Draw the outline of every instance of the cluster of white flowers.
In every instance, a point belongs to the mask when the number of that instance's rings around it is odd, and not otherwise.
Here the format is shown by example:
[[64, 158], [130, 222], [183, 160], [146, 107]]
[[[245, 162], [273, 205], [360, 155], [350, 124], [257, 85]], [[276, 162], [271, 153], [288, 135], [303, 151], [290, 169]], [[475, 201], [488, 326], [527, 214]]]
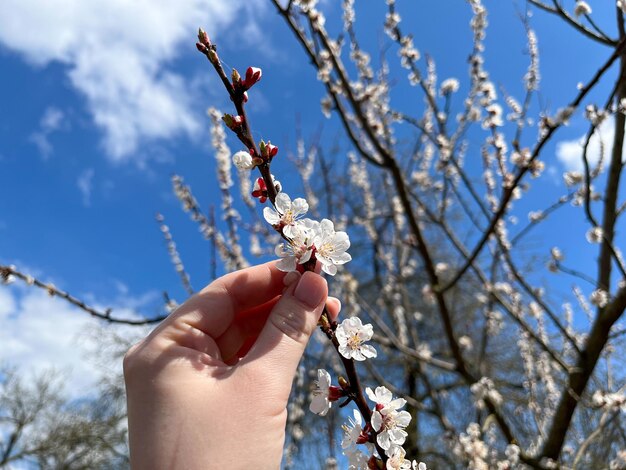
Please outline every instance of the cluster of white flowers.
[[277, 246], [275, 252], [281, 259], [277, 265], [278, 269], [286, 272], [295, 271], [298, 264], [303, 264], [309, 261], [314, 253], [320, 263], [322, 271], [330, 275], [335, 275], [337, 271], [337, 266], [342, 265], [350, 261], [351, 257], [346, 251], [350, 246], [349, 236], [344, 231], [335, 231], [333, 222], [327, 219], [318, 222], [309, 218], [296, 220], [298, 216], [303, 214], [302, 208], [306, 201], [296, 204], [292, 204], [287, 195], [283, 201], [289, 201], [289, 205], [279, 204], [277, 199], [276, 212], [264, 211], [265, 218], [274, 226], [279, 228], [288, 239]]
[[569, 171], [571, 172], [566, 172], [563, 176], [566, 186], [571, 187], [579, 184], [583, 182], [584, 180], [584, 176], [581, 172], [577, 171]]
[[[377, 434], [376, 441], [379, 447], [385, 451], [387, 458], [386, 470], [426, 470], [426, 464], [406, 459], [406, 451], [402, 448], [407, 436], [405, 429], [411, 421], [410, 413], [400, 409], [405, 406], [406, 400], [399, 398], [394, 399], [392, 393], [384, 385], [373, 390], [367, 387], [366, 392], [369, 399], [375, 403], [370, 423], [368, 423]], [[366, 428], [362, 428], [362, 420], [360, 414], [355, 411], [354, 420], [350, 420], [350, 426], [344, 425], [345, 435], [342, 444], [345, 453], [349, 458], [352, 468], [367, 468], [367, 460], [363, 458], [363, 453], [356, 448], [357, 444], [366, 443], [368, 438]], [[368, 451], [373, 452], [370, 445]], [[365, 465], [360, 464], [365, 461]]]
[[466, 429], [466, 433], [462, 433], [458, 438], [457, 442], [453, 449], [454, 454], [468, 463], [468, 467], [477, 470], [488, 470], [489, 466], [487, 462], [488, 454], [488, 447], [483, 440], [480, 426], [476, 423], [470, 423]]
[[598, 106], [594, 104], [590, 104], [585, 107], [585, 116], [590, 122], [594, 126], [598, 126], [610, 115], [606, 110], [598, 108]]
[[[275, 188], [278, 193], [274, 202], [274, 207], [265, 207], [263, 211], [265, 220], [284, 236], [285, 242], [278, 245], [275, 250], [276, 255], [281, 258], [277, 266], [280, 270], [288, 272], [297, 270], [297, 266], [308, 262], [313, 256], [320, 262], [322, 271], [330, 275], [336, 275], [337, 267], [350, 261], [351, 257], [347, 251], [350, 246], [350, 239], [345, 231], [335, 231], [333, 222], [327, 219], [317, 221], [302, 217], [309, 209], [309, 205], [304, 198], [297, 198], [293, 200], [285, 193], [281, 191], [281, 187], [271, 174]], [[249, 152], [241, 151], [233, 155], [233, 161], [239, 170], [248, 170], [256, 167], [256, 162]], [[264, 203], [268, 197], [267, 186], [262, 178], [256, 180], [252, 195]]]
[[493, 404], [498, 405], [502, 403], [502, 396], [495, 388], [493, 381], [487, 377], [482, 377], [479, 381], [471, 385], [470, 390], [474, 396], [475, 406], [479, 409], [484, 409], [486, 405], [485, 399], [490, 400]]
[[[375, 441], [379, 448], [383, 450], [387, 459], [386, 470], [427, 470], [424, 463], [408, 460], [403, 446], [409, 433], [405, 431], [411, 420], [410, 413], [402, 409], [407, 403], [403, 398], [394, 398], [391, 391], [382, 385], [373, 390], [367, 387], [366, 395], [374, 403], [370, 422], [364, 423], [360, 410], [353, 410], [353, 414], [343, 426], [344, 436], [341, 443], [344, 455], [348, 457], [348, 469], [367, 470], [371, 458], [380, 458], [373, 443], [375, 434]], [[339, 344], [338, 350], [346, 358], [360, 361], [377, 356], [376, 350], [371, 346], [363, 343], [371, 339], [373, 332], [372, 324], [364, 325], [358, 317], [352, 317], [344, 320], [336, 329], [335, 334]], [[311, 395], [310, 411], [323, 416], [327, 414], [334, 402], [349, 395], [343, 388], [347, 384], [340, 381], [341, 387], [332, 385], [331, 375], [325, 370], [321, 369], [317, 373], [317, 379]]]
[[[364, 425], [362, 415], [357, 409], [353, 410], [353, 414], [343, 426], [344, 436], [341, 443], [344, 455], [348, 457], [350, 469], [368, 469], [369, 454], [376, 456], [376, 450], [372, 442], [372, 431], [376, 432], [376, 442], [380, 448], [384, 450], [387, 457], [386, 469], [391, 470], [426, 470], [426, 464], [405, 459], [406, 452], [402, 447], [408, 435], [405, 429], [411, 421], [410, 413], [400, 409], [405, 406], [406, 400], [399, 398], [394, 399], [392, 393], [384, 385], [373, 390], [367, 387], [366, 392], [369, 399], [375, 404], [371, 414], [371, 421]], [[326, 415], [333, 403], [343, 396], [341, 387], [332, 386], [330, 375], [327, 371], [320, 369], [318, 375], [309, 410], [322, 416]]]
[[592, 396], [592, 402], [593, 406], [606, 409], [607, 410], [617, 410], [626, 411], [626, 396], [621, 390], [613, 393], [608, 392], [604, 391], [596, 390]]

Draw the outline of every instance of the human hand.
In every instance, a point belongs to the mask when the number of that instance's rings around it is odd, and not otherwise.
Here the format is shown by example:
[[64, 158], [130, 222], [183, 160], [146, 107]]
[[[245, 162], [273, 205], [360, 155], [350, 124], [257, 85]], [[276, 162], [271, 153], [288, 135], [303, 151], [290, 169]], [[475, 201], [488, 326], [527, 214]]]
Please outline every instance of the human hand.
[[[286, 407], [297, 365], [327, 301], [327, 283], [320, 275], [311, 272], [286, 274], [276, 269], [275, 261], [229, 274], [215, 281], [184, 303], [146, 338], [131, 348], [124, 358], [124, 370], [127, 393], [131, 465], [134, 470], [243, 468], [279, 469], [283, 450], [287, 414]], [[336, 318], [340, 308], [339, 300], [330, 297], [326, 306], [332, 318]]]

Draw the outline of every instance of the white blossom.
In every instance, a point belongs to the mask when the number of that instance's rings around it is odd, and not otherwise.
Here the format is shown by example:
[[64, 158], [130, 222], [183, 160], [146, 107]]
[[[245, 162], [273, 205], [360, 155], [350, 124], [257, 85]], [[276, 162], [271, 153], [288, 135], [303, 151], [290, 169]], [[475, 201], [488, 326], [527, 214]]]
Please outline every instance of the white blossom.
[[459, 81], [455, 78], [448, 78], [441, 83], [439, 92], [441, 96], [445, 96], [450, 94], [455, 93], [459, 90]]
[[324, 219], [313, 227], [312, 242], [316, 250], [315, 254], [317, 259], [321, 264], [323, 271], [330, 275], [335, 275], [337, 271], [337, 265], [342, 265], [350, 261], [351, 257], [346, 251], [350, 246], [350, 241], [346, 232], [342, 231], [335, 231], [332, 221]]
[[394, 444], [401, 446], [405, 441], [408, 434], [404, 429], [407, 427], [411, 419], [411, 415], [406, 411], [398, 411], [406, 404], [406, 400], [401, 398], [393, 399], [392, 393], [385, 386], [379, 386], [373, 391], [368, 387], [365, 392], [369, 398], [377, 404], [372, 414], [371, 423], [373, 428], [377, 433], [377, 442], [380, 447], [387, 450]]
[[317, 374], [318, 378], [315, 382], [315, 388], [312, 393], [312, 399], [309, 407], [310, 411], [324, 417], [330, 408], [332, 404], [329, 398], [331, 382], [330, 374], [325, 369], [318, 369]]
[[468, 335], [464, 335], [459, 338], [458, 342], [460, 347], [465, 350], [469, 351], [473, 348], [473, 344], [471, 339]]
[[297, 219], [308, 211], [309, 206], [306, 200], [302, 198], [297, 198], [292, 201], [290, 197], [285, 193], [280, 193], [276, 196], [275, 203], [276, 210], [270, 207], [265, 207], [263, 211], [264, 217], [268, 223], [274, 226], [280, 226], [283, 234], [288, 238], [292, 238], [296, 236], [296, 232], [299, 230], [296, 226]]
[[590, 303], [601, 308], [605, 307], [609, 301], [609, 295], [607, 291], [602, 289], [595, 289], [590, 296]]
[[577, 171], [569, 171], [571, 172], [566, 172], [563, 176], [566, 186], [571, 187], [581, 183], [584, 181], [584, 176], [581, 172]]
[[535, 223], [545, 218], [545, 214], [541, 211], [530, 211], [528, 215], [530, 222]]
[[564, 258], [564, 256], [561, 251], [558, 247], [554, 247], [552, 248], [551, 249], [551, 256], [554, 261], [562, 261]]
[[483, 129], [487, 129], [495, 127], [499, 127], [503, 125], [502, 112], [502, 107], [498, 104], [494, 103], [486, 107], [487, 117], [483, 121], [482, 125]]
[[482, 377], [480, 380], [471, 385], [470, 390], [474, 396], [475, 406], [479, 409], [485, 409], [485, 399], [490, 400], [493, 404], [498, 405], [502, 403], [502, 396], [495, 388], [493, 381], [487, 377]]
[[344, 454], [351, 454], [357, 452], [357, 445], [363, 429], [362, 424], [362, 417], [360, 413], [357, 409], [353, 409], [353, 418], [348, 418], [348, 424], [341, 425], [344, 431], [344, 435], [341, 444]]
[[603, 236], [603, 230], [601, 227], [597, 226], [588, 230], [586, 237], [590, 244], [591, 243], [598, 243], [602, 242]]
[[371, 324], [367, 324], [363, 325], [359, 317], [351, 317], [344, 320], [336, 329], [335, 335], [339, 343], [339, 351], [341, 355], [348, 359], [353, 359], [359, 361], [363, 361], [368, 358], [373, 358], [377, 356], [377, 353], [373, 346], [362, 344], [371, 339], [373, 335], [373, 328]]
[[278, 245], [275, 250], [275, 254], [281, 258], [275, 266], [280, 270], [286, 272], [295, 271], [298, 264], [304, 264], [311, 258], [312, 252], [312, 240], [306, 222], [310, 219], [305, 219], [302, 224], [298, 224], [299, 230], [296, 230], [293, 237], [286, 242]]
[[590, 6], [587, 2], [580, 0], [578, 0], [574, 9], [574, 13], [576, 16], [587, 15], [591, 14], [592, 10]]
[[406, 452], [401, 446], [397, 445], [393, 445], [386, 451], [386, 455], [389, 457], [386, 464], [386, 470], [411, 470], [411, 462], [405, 458]]

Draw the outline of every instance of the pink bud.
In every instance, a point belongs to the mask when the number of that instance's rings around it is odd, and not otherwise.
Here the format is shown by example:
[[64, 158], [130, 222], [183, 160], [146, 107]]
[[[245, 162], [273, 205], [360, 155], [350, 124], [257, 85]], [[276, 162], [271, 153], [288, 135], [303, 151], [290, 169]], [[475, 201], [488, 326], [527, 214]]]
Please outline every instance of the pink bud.
[[273, 145], [268, 141], [267, 145], [266, 146], [268, 154], [269, 157], [272, 158], [278, 153], [278, 147], [274, 145]]
[[247, 67], [245, 79], [242, 83], [247, 90], [260, 80], [262, 75], [262, 69], [255, 67]]
[[259, 199], [259, 202], [264, 203], [267, 199], [268, 196], [267, 187], [263, 178], [258, 178], [255, 183], [252, 193], [252, 196]]
[[266, 144], [263, 140], [260, 142], [260, 146], [261, 156], [266, 159], [270, 159], [271, 160], [278, 152], [278, 147], [274, 145], [273, 146], [269, 140]]
[[222, 118], [227, 127], [234, 131], [238, 129], [243, 123], [244, 121], [243, 117], [238, 115], [234, 116], [233, 116], [229, 114], [225, 114]]
[[197, 42], [196, 45], [197, 49], [202, 53], [206, 54], [208, 51], [207, 47], [203, 44], [199, 42]]

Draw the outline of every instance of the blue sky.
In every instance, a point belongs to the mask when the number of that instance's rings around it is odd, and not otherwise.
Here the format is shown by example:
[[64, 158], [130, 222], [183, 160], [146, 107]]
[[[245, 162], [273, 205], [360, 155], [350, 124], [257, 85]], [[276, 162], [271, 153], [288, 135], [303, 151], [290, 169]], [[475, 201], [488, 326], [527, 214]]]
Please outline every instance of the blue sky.
[[[323, 125], [323, 137], [331, 142], [340, 130], [337, 119], [325, 120], [318, 104], [324, 92], [301, 49], [268, 1], [195, 0], [179, 4], [163, 1], [103, 1], [57, 0], [43, 3], [35, 0], [7, 0], [0, 4], [0, 168], [0, 264], [11, 263], [98, 305], [127, 306], [151, 315], [158, 308], [161, 291], [167, 290], [181, 301], [184, 297], [153, 216], [157, 211], [165, 214], [196, 289], [209, 281], [209, 249], [172, 194], [170, 180], [172, 173], [181, 174], [204, 206], [219, 205], [206, 110], [210, 105], [230, 112], [229, 104], [207, 61], [194, 49], [196, 28], [202, 25], [216, 42], [227, 66], [244, 70], [249, 64], [263, 67], [263, 80], [251, 91], [250, 116], [258, 139], [270, 139], [284, 150], [294, 148], [295, 122], [299, 120], [306, 138]], [[0, 345], [0, 360], [40, 367], [47, 364], [38, 354], [59, 365], [68, 361], [80, 370], [81, 359], [71, 358], [73, 339], [90, 322], [73, 309], [19, 286], [0, 289], [0, 330], [10, 331], [14, 346]], [[588, 80], [611, 52], [582, 38], [557, 19], [538, 11], [531, 20], [539, 38], [542, 77], [541, 102], [533, 103], [554, 111], [576, 96], [576, 83]], [[463, 0], [397, 1], [404, 29], [414, 30], [416, 47], [435, 58], [440, 79], [467, 76], [466, 58], [470, 50], [469, 8]], [[485, 1], [490, 13], [486, 58], [493, 80], [520, 99], [527, 62], [524, 31], [516, 12], [525, 2]], [[543, 178], [541, 190], [517, 206], [522, 221], [528, 211], [543, 208], [565, 191], [560, 175], [572, 162], [576, 141], [588, 127], [579, 114], [543, 154], [551, 177]], [[585, 226], [579, 209], [567, 208], [532, 238], [533, 246], [547, 253], [555, 235], [564, 251], [584, 244]], [[367, 9], [357, 7], [357, 26], [365, 44], [375, 48], [386, 41], [379, 19], [385, 2], [370, 2]], [[35, 339], [23, 332], [27, 327], [42, 332], [57, 329], [67, 349], [53, 347], [54, 334], [45, 347], [34, 347]], [[594, 18], [613, 32], [612, 7], [598, 7]], [[596, 252], [591, 247], [577, 251], [577, 266], [588, 270]], [[336, 2], [323, 2], [331, 30], [341, 20]], [[405, 72], [394, 67], [396, 101], [403, 97]], [[613, 78], [603, 81], [599, 97], [603, 99]], [[552, 284], [566, 292], [572, 282], [565, 280]], [[236, 142], [230, 139], [231, 150], [240, 150]], [[563, 225], [571, 236], [561, 237]], [[279, 163], [276, 172], [289, 168]]]

